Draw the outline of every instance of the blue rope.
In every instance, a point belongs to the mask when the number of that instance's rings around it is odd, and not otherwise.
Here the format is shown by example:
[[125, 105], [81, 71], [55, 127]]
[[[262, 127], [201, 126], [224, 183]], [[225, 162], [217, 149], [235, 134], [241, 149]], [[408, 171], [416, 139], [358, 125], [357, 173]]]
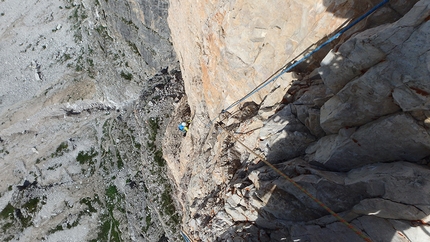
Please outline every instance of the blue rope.
[[182, 231], [180, 232], [185, 242], [191, 242], [191, 241], [186, 234]]
[[263, 88], [272, 82], [276, 80], [281, 76], [303, 62], [318, 51], [336, 39], [341, 35], [358, 23], [364, 19], [388, 2], [390, 1], [388, 0], [384, 0], [364, 14], [334, 35], [314, 50], [303, 57], [303, 58], [292, 64], [283, 70], [278, 74], [272, 78], [268, 80], [263, 84], [262, 84], [257, 88], [252, 91], [226, 108], [221, 111], [221, 113], [225, 113], [226, 112], [230, 109], [244, 101], [246, 99], [262, 89]]

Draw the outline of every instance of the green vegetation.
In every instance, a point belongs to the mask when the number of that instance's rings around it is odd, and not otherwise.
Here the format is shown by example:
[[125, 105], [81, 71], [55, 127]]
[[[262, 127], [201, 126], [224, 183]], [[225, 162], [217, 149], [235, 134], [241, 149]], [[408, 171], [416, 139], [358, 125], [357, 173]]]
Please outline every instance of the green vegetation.
[[[81, 44], [84, 39], [85, 33], [89, 32], [88, 28], [87, 28], [82, 24], [84, 20], [88, 18], [87, 9], [81, 4], [76, 4], [72, 1], [67, 0], [67, 4], [69, 4], [64, 7], [67, 9], [71, 9], [69, 18], [73, 24], [72, 28], [74, 32], [73, 36], [76, 43]], [[94, 69], [95, 64], [93, 60], [89, 58], [83, 58], [83, 56], [87, 54], [90, 55], [94, 52], [89, 46], [87, 51], [84, 46], [80, 50], [80, 54], [76, 60], [76, 64], [68, 63], [66, 67], [73, 68], [77, 72], [87, 71], [89, 77], [94, 79], [96, 75], [96, 71]], [[108, 37], [106, 29], [100, 26], [99, 25], [96, 29], [98, 32], [103, 34], [106, 39]], [[61, 58], [61, 62], [65, 62], [73, 58], [70, 54], [64, 54]], [[57, 29], [52, 29], [53, 32], [57, 31]]]
[[104, 38], [102, 39], [109, 40], [113, 41], [113, 39], [108, 33], [107, 27], [100, 25], [95, 28], [95, 29], [101, 37], [102, 37]]
[[13, 216], [13, 214], [15, 210], [15, 209], [9, 202], [6, 207], [0, 212], [0, 218], [5, 219], [9, 218], [12, 219], [13, 219], [14, 214]]
[[118, 169], [122, 169], [124, 166], [124, 164], [119, 151], [117, 148], [116, 152], [117, 160], [117, 167]]
[[165, 166], [166, 161], [164, 160], [162, 150], [160, 149], [161, 150], [157, 150], [154, 154], [154, 160], [157, 164], [158, 166], [163, 167]]
[[106, 190], [106, 198], [109, 199], [107, 200], [112, 202], [116, 201], [116, 199], [118, 195], [118, 191], [115, 185], [110, 185]]
[[4, 221], [6, 221], [6, 223], [1, 226], [3, 232], [4, 233], [10, 229], [14, 224], [13, 220], [14, 218], [14, 213], [15, 209], [9, 202], [4, 209], [0, 212], [0, 219]]
[[148, 207], [146, 207], [145, 210], [146, 216], [145, 218], [146, 226], [142, 228], [142, 230], [145, 234], [147, 232], [149, 228], [152, 223], [151, 213], [150, 212]]
[[68, 144], [66, 140], [65, 142], [62, 142], [59, 146], [58, 148], [57, 146], [56, 153], [58, 153], [62, 152], [68, 148]]
[[[105, 121], [102, 128], [103, 136], [104, 137], [109, 137], [109, 129], [110, 121], [109, 119]], [[102, 139], [102, 143], [104, 141], [103, 137]]]
[[147, 142], [147, 146], [150, 151], [154, 151], [156, 150], [156, 146], [155, 143], [158, 132], [159, 127], [160, 129], [159, 122], [159, 118], [157, 117], [155, 118], [151, 117], [153, 118], [149, 118], [148, 122], [149, 130], [148, 129], [149, 135], [149, 141]]
[[64, 62], [65, 61], [72, 59], [71, 55], [66, 53], [63, 55]]
[[5, 153], [5, 154], [9, 154], [9, 150], [8, 152], [7, 150], [3, 148], [0, 150], [0, 154]]
[[39, 198], [33, 198], [31, 199], [27, 202], [27, 203], [22, 206], [23, 209], [27, 209], [28, 212], [33, 213], [37, 210], [38, 202], [39, 204], [40, 200]]
[[57, 169], [57, 168], [62, 166], [61, 162], [60, 164], [56, 164], [53, 166], [47, 168], [47, 170], [53, 170]]
[[[88, 209], [87, 208], [89, 214], [94, 213], [98, 212], [97, 211], [96, 207], [95, 209], [94, 207], [92, 203], [93, 203], [93, 202], [90, 197], [87, 197], [82, 199], [81, 198], [80, 203], [83, 204], [87, 205]], [[95, 197], [97, 202], [100, 203], [100, 200], [98, 200], [98, 196], [97, 193]]]
[[121, 77], [127, 80], [132, 80], [133, 76], [132, 74], [127, 72], [127, 73], [123, 71], [122, 70], [120, 74], [121, 76]]
[[[113, 212], [116, 209], [121, 208], [118, 206], [121, 206], [123, 197], [119, 194], [117, 189], [115, 185], [110, 185], [105, 192], [105, 197], [106, 203], [107, 213], [101, 215], [101, 219], [102, 223], [98, 234], [97, 239], [90, 241], [112, 241], [117, 242], [121, 241], [121, 233], [119, 229], [120, 222], [114, 217]], [[123, 211], [123, 209], [119, 209], [119, 211]]]
[[22, 226], [22, 228], [26, 228], [32, 225], [32, 216], [29, 214], [33, 214], [36, 213], [40, 199], [38, 198], [33, 198], [31, 199], [21, 207], [21, 210], [26, 210], [28, 215], [26, 216], [18, 216], [21, 222]]
[[83, 55], [81, 54], [82, 55], [78, 56], [75, 69], [78, 73], [79, 72], [83, 70], [83, 62], [82, 64], [83, 60], [82, 62], [83, 58]]
[[77, 31], [76, 31], [74, 35], [74, 39], [76, 43], [79, 43], [83, 41], [83, 36], [81, 31], [78, 31], [82, 29], [81, 28], [80, 26]]
[[[141, 148], [146, 148], [149, 158], [148, 170], [154, 175], [149, 182], [158, 184], [156, 186], [161, 188], [163, 192], [160, 193], [151, 191], [144, 184], [144, 197], [151, 197], [155, 206], [159, 208], [160, 213], [170, 227], [175, 230], [180, 222], [180, 217], [176, 210], [172, 195], [172, 189], [165, 174], [166, 161], [163, 158], [163, 152], [157, 144], [160, 132], [161, 124], [161, 119], [158, 117], [152, 117], [146, 120], [147, 138], [147, 145], [142, 146], [139, 142], [138, 137], [139, 132], [135, 131], [129, 124], [122, 119], [111, 118], [102, 123], [102, 134], [100, 148], [101, 158], [99, 171], [105, 173], [106, 179], [115, 180], [118, 176], [117, 170], [121, 169], [127, 165], [132, 166], [133, 162], [140, 161]], [[93, 241], [118, 241], [122, 240], [119, 227], [125, 212], [124, 201], [124, 196], [113, 183], [106, 186], [104, 213], [100, 215], [100, 221], [99, 230]], [[149, 233], [152, 229], [153, 224], [156, 218], [149, 210], [149, 208], [145, 208], [145, 214], [140, 218], [143, 224], [141, 228], [141, 233]], [[127, 178], [127, 185], [132, 181], [140, 180], [143, 178]], [[111, 235], [108, 239], [109, 234]]]
[[151, 118], [148, 120], [149, 128], [149, 140], [147, 144], [149, 151], [153, 151], [154, 159], [155, 162], [158, 166], [163, 167], [165, 166], [165, 161], [163, 157], [162, 149], [157, 149], [156, 144], [155, 144], [158, 131], [160, 127], [159, 122], [159, 118], [157, 117], [155, 118]]
[[113, 167], [114, 159], [113, 161], [112, 153], [110, 149], [106, 150], [102, 150], [102, 162], [100, 164], [100, 168], [102, 168], [104, 172], [109, 172], [109, 170], [107, 166], [105, 165], [109, 164], [112, 168]]
[[140, 56], [141, 56], [140, 52], [138, 48], [135, 43], [131, 42], [132, 41], [127, 41], [128, 44], [133, 51], [135, 53], [139, 55]]
[[170, 187], [169, 187], [165, 189], [161, 196], [162, 203], [162, 207], [165, 213], [170, 216], [172, 220], [175, 224], [179, 224], [180, 220], [180, 219], [177, 213], [174, 205], [173, 200], [171, 196], [172, 191], [171, 191]]
[[65, 141], [61, 143], [57, 148], [55, 152], [51, 154], [51, 158], [58, 157], [64, 155], [64, 153], [69, 151], [68, 147], [68, 143], [69, 142]]
[[87, 63], [88, 63], [90, 67], [94, 67], [94, 61], [91, 59], [87, 59]]
[[88, 207], [79, 212], [77, 219], [75, 220], [71, 223], [69, 223], [67, 219], [66, 219], [55, 227], [55, 228], [49, 230], [47, 234], [52, 234], [58, 231], [60, 231], [64, 230], [63, 225], [64, 223], [67, 229], [69, 229], [78, 226], [80, 220], [81, 220], [82, 216], [87, 215], [91, 216], [92, 213], [96, 213], [98, 211], [97, 210], [93, 205], [97, 203], [97, 204], [102, 205], [101, 201], [99, 199], [98, 194], [95, 194], [94, 199], [89, 198], [91, 197], [86, 197], [80, 200], [79, 203], [87, 206]]
[[96, 157], [98, 156], [98, 152], [96, 151], [94, 147], [91, 147], [90, 151], [79, 151], [77, 158], [76, 156], [76, 161], [80, 163], [82, 165], [86, 165], [88, 166], [86, 170], [85, 168], [82, 173], [89, 172], [89, 174], [93, 175], [96, 170], [96, 168], [95, 166], [97, 161]]
[[131, 140], [134, 145], [134, 147], [138, 150], [142, 149], [141, 148], [141, 144], [137, 141], [136, 140], [135, 136], [132, 134], [136, 131], [132, 130], [134, 129], [128, 128], [128, 130], [130, 134]]
[[55, 228], [49, 230], [48, 233], [48, 234], [52, 234], [58, 231], [60, 231], [64, 230], [62, 224], [58, 224]]
[[[5, 224], [2, 226], [3, 233], [4, 233], [10, 229], [14, 224], [13, 222], [9, 222]], [[13, 235], [11, 235], [8, 240], [7, 238], [5, 241], [8, 241], [12, 239], [13, 237]]]
[[[155, 202], [160, 205], [161, 209], [160, 211], [164, 216], [168, 216], [169, 218], [168, 222], [173, 230], [179, 225], [181, 219], [179, 215], [176, 211], [175, 205], [172, 196], [172, 191], [171, 186], [169, 182], [164, 174], [166, 162], [163, 158], [163, 152], [161, 148], [157, 148], [156, 143], [157, 137], [159, 133], [160, 125], [160, 119], [157, 117], [152, 117], [147, 120], [147, 127], [148, 135], [147, 148], [151, 155], [152, 153], [153, 160], [152, 167], [150, 167], [150, 172], [157, 177], [155, 182], [157, 182], [159, 186], [163, 186], [164, 190], [162, 194], [152, 194], [156, 196]], [[147, 213], [147, 223], [148, 224], [150, 220], [150, 215], [151, 214]], [[144, 228], [142, 230], [144, 231], [148, 228]]]
[[134, 21], [128, 20], [126, 20], [123, 16], [121, 19], [123, 22], [131, 27], [132, 27], [137, 30], [140, 29], [132, 22]]
[[84, 151], [80, 151], [76, 159], [81, 165], [88, 164], [94, 165], [94, 160], [92, 159], [98, 155], [98, 152], [93, 148], [95, 147], [91, 147], [90, 151], [86, 152]]

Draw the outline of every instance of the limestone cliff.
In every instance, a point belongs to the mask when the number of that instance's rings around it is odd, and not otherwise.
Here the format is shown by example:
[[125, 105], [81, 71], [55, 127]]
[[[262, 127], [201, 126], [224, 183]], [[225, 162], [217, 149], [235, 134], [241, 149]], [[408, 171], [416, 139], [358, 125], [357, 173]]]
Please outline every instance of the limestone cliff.
[[[277, 167], [375, 241], [422, 241], [428, 239], [430, 210], [429, 177], [430, 136], [429, 131], [430, 103], [429, 0], [407, 1], [391, 1], [340, 38], [331, 46], [320, 51], [309, 60], [258, 93], [237, 108], [219, 118], [238, 139]], [[272, 170], [216, 125], [210, 123], [222, 109], [243, 96], [295, 57], [307, 53], [343, 25], [372, 7], [380, 1], [331, 1], [327, 0], [291, 1], [178, 1], [172, 0], [169, 12], [169, 24], [172, 31], [172, 40], [179, 59], [184, 79], [187, 98], [182, 100], [175, 114], [176, 122], [191, 115], [190, 130], [182, 140], [171, 135], [177, 123], [172, 122], [167, 130], [163, 149], [178, 188], [177, 196], [182, 204], [184, 229], [194, 240], [211, 241], [361, 241], [359, 237]]]

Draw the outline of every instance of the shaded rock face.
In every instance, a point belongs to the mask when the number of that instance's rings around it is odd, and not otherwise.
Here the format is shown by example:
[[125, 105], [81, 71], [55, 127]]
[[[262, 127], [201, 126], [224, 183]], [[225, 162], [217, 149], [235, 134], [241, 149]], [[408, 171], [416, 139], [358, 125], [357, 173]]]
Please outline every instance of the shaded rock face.
[[[322, 163], [331, 169], [346, 170], [368, 163], [380, 162], [396, 160], [408, 160], [416, 162], [430, 154], [428, 127], [422, 124], [427, 118], [429, 108], [430, 96], [429, 76], [430, 70], [426, 64], [429, 53], [428, 33], [430, 32], [430, 25], [425, 19], [429, 17], [429, 4], [421, 0], [413, 9], [397, 22], [363, 32], [354, 37], [341, 46], [336, 54], [329, 54], [323, 61], [323, 66], [319, 71], [325, 83], [336, 94], [322, 106], [320, 119], [322, 128], [328, 133], [339, 133], [335, 135], [325, 137], [318, 142], [317, 147], [309, 148], [308, 153], [316, 152], [312, 159]], [[366, 72], [356, 78], [343, 75], [343, 69], [351, 66], [359, 72]], [[365, 56], [368, 52], [368, 59], [359, 56]], [[350, 128], [361, 126], [356, 130]], [[370, 46], [368, 50], [362, 46]]]
[[167, 23], [168, 1], [148, 0], [144, 0], [134, 1], [106, 1], [102, 4], [104, 16], [109, 16], [106, 20], [111, 29], [115, 35], [120, 35], [123, 39], [144, 62], [141, 68], [149, 75], [154, 75], [160, 70], [166, 67], [171, 67], [177, 60], [175, 53], [171, 47], [170, 35], [170, 31]]
[[[325, 83], [336, 95], [321, 108], [321, 125], [326, 132], [335, 133], [341, 128], [348, 126], [359, 126], [379, 117], [399, 111], [429, 110], [429, 95], [430, 87], [428, 81], [429, 70], [427, 64], [427, 60], [429, 45], [428, 41], [429, 23], [425, 20], [428, 16], [428, 7], [424, 4], [418, 4], [415, 9], [407, 14], [400, 20], [394, 24], [383, 26], [363, 32], [351, 39], [341, 46], [336, 54], [332, 53], [325, 58], [320, 73]], [[340, 113], [344, 117], [337, 117]]]
[[264, 141], [260, 143], [261, 149], [265, 151], [266, 158], [273, 163], [279, 161], [296, 157], [302, 155], [307, 146], [315, 140], [315, 139], [310, 133], [306, 126], [301, 123], [292, 112], [293, 105], [290, 104], [274, 115], [268, 120], [260, 130], [260, 135], [259, 139]]
[[[428, 65], [429, 1], [391, 1], [322, 52], [318, 52], [309, 62], [295, 69], [296, 73], [284, 75], [269, 87], [251, 98], [258, 110], [249, 116], [244, 104], [223, 114], [212, 124], [218, 112], [245, 94], [289, 60], [314, 42], [326, 39], [320, 33], [329, 34], [345, 20], [364, 12], [380, 1], [318, 1], [261, 3], [237, 1], [211, 1], [192, 5], [186, 1], [172, 1], [169, 18], [174, 46], [181, 63], [192, 120], [190, 130], [180, 144], [173, 142], [174, 136], [166, 135], [166, 142], [182, 149], [166, 161], [172, 167], [183, 209], [183, 229], [196, 241], [363, 241], [360, 237], [280, 175], [261, 162], [261, 155], [276, 167], [366, 235], [377, 241], [427, 241], [430, 212], [428, 186], [430, 145], [428, 96], [429, 70]], [[292, 13], [288, 18], [280, 15], [287, 9]], [[186, 36], [194, 41], [184, 41]]]

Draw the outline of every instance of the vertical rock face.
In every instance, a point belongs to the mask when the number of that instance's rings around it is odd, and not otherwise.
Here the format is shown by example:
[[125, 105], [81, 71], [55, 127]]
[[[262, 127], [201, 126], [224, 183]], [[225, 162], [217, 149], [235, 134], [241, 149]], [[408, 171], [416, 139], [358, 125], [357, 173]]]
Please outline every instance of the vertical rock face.
[[[365, 4], [353, 9], [351, 0], [343, 4], [338, 1], [271, 1], [263, 4], [259, 1], [225, 1], [221, 0], [213, 1], [182, 1], [172, 0], [169, 12], [169, 25], [171, 29], [174, 46], [179, 58], [186, 82], [186, 90], [189, 95], [190, 104], [194, 112], [207, 112], [199, 104], [203, 99], [211, 118], [215, 117], [222, 109], [241, 97], [294, 57], [314, 44], [329, 35], [346, 21], [348, 17], [356, 15], [366, 9]], [[271, 88], [267, 88], [250, 99], [259, 103]], [[327, 7], [334, 11], [327, 11]]]
[[132, 0], [128, 1], [108, 1], [102, 3], [104, 16], [110, 16], [106, 19], [106, 23], [111, 26], [112, 34], [120, 36], [126, 43], [132, 47], [145, 64], [141, 67], [149, 75], [154, 75], [160, 70], [166, 67], [173, 67], [177, 60], [174, 52], [171, 47], [170, 34], [169, 28], [167, 24], [168, 1], [149, 0], [141, 1]]
[[[169, 12], [169, 22], [172, 32], [172, 40], [181, 65], [192, 119], [190, 130], [180, 144], [171, 141], [165, 148], [181, 146], [168, 160], [178, 186], [178, 193], [184, 210], [183, 227], [193, 239], [205, 241], [283, 241], [288, 240], [323, 241], [362, 241], [360, 237], [306, 195], [261, 161], [261, 156], [345, 219], [375, 241], [421, 241], [429, 238], [430, 195], [424, 192], [430, 184], [428, 179], [430, 147], [429, 94], [429, 32], [430, 1], [391, 1], [346, 33], [333, 45], [317, 53], [306, 63], [294, 69], [295, 74], [283, 76], [270, 86], [249, 98], [259, 109], [249, 116], [246, 103], [219, 116], [220, 123], [210, 123], [221, 110], [243, 96], [302, 51], [306, 54], [313, 48], [312, 44], [323, 41], [345, 22], [376, 5], [379, 1], [262, 1], [178, 1], [172, 0]], [[174, 139], [167, 134], [166, 139]]]

